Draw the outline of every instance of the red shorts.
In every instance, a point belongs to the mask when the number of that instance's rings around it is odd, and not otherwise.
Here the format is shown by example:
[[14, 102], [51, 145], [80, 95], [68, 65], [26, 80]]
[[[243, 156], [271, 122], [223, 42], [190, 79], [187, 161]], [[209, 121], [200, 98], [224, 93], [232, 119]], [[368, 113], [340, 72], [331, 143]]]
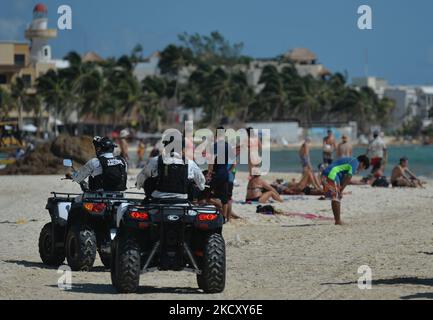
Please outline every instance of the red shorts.
[[340, 185], [334, 181], [329, 179], [328, 177], [322, 176], [322, 183], [326, 197], [331, 198], [333, 202], [334, 201], [340, 202], [341, 200], [341, 196]]

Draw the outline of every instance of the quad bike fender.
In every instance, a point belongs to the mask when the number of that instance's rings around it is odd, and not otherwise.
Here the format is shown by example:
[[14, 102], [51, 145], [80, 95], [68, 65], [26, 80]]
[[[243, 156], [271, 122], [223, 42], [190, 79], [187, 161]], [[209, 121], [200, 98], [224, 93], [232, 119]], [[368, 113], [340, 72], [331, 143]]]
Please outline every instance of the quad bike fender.
[[68, 221], [70, 209], [71, 211], [72, 201], [60, 200], [62, 199], [49, 198], [46, 207], [47, 211], [48, 210], [54, 224], [58, 225], [62, 227], [66, 226]]

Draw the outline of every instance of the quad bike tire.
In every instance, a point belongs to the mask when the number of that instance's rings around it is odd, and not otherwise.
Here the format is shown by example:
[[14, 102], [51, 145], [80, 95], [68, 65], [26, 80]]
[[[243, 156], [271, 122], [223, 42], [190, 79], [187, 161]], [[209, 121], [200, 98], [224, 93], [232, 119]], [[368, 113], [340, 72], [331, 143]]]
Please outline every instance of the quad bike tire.
[[92, 269], [96, 256], [97, 247], [96, 238], [95, 232], [88, 227], [84, 226], [72, 225], [67, 234], [66, 241], [66, 257], [69, 265], [72, 271], [89, 271]]
[[106, 269], [110, 269], [111, 265], [111, 254], [105, 253], [98, 249], [98, 253], [101, 261], [105, 268]]
[[111, 276], [113, 285], [119, 293], [134, 293], [138, 291], [141, 270], [140, 247], [136, 237], [133, 232], [127, 232], [129, 231], [121, 233], [116, 241], [115, 250], [113, 257], [114, 261], [114, 266], [111, 270]]
[[39, 247], [39, 252], [41, 259], [43, 263], [49, 266], [59, 266], [63, 263], [65, 259], [65, 255], [64, 248], [56, 248], [55, 236], [53, 233], [53, 227], [52, 222], [45, 224], [40, 233], [38, 245]]
[[207, 239], [204, 250], [204, 254], [201, 265], [201, 269], [202, 273], [197, 275], [197, 281], [199, 288], [203, 290], [206, 293], [219, 293], [224, 292], [226, 276], [226, 267], [225, 244], [222, 235], [214, 233], [210, 235]]

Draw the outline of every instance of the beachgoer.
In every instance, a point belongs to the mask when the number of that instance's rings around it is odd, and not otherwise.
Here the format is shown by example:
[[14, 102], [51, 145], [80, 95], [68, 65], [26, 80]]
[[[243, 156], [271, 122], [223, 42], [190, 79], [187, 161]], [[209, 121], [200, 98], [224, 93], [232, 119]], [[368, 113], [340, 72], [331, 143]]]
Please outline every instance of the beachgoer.
[[306, 137], [304, 142], [301, 147], [299, 151], [299, 156], [301, 161], [301, 165], [303, 170], [306, 168], [312, 168], [310, 157], [310, 147], [311, 139], [308, 137]]
[[155, 143], [152, 149], [149, 154], [149, 158], [153, 158], [156, 157], [160, 155], [160, 151], [158, 147], [158, 143]]
[[356, 158], [343, 158], [335, 161], [322, 172], [322, 181], [325, 194], [332, 199], [332, 209], [336, 225], [341, 225], [341, 202], [343, 191], [350, 182], [354, 174], [367, 169], [371, 165], [368, 157], [363, 155]]
[[142, 167], [144, 162], [144, 157], [146, 148], [146, 144], [145, 144], [143, 139], [141, 139], [138, 144], [137, 149], [137, 168]]
[[328, 165], [332, 163], [333, 161], [333, 154], [336, 148], [336, 143], [332, 130], [329, 129], [327, 132], [327, 136], [323, 139], [323, 163]]
[[250, 127], [246, 129], [248, 136], [248, 161], [249, 173], [250, 177], [258, 173], [259, 169], [259, 166], [261, 162], [259, 155], [259, 153], [262, 148], [261, 140], [255, 132], [255, 130], [251, 127]]
[[265, 181], [259, 175], [255, 175], [250, 179], [247, 187], [246, 202], [256, 202], [265, 203], [272, 199], [279, 202], [284, 202], [276, 190], [269, 184]]
[[223, 127], [218, 127], [216, 133], [216, 140], [213, 147], [214, 162], [209, 162], [207, 179], [210, 183], [212, 191], [215, 197], [221, 201], [223, 209], [223, 215], [228, 222], [231, 219], [228, 213], [229, 191], [229, 175], [227, 165], [235, 159], [235, 152], [231, 146], [226, 141]]
[[304, 173], [299, 183], [294, 180], [291, 182], [286, 182], [279, 180], [274, 181], [271, 185], [274, 189], [276, 189], [279, 194], [290, 195], [324, 195], [323, 191], [321, 187], [318, 188], [314, 186], [315, 182], [315, 177], [312, 178], [311, 175]]
[[337, 157], [338, 159], [346, 157], [352, 157], [353, 152], [353, 148], [351, 143], [350, 143], [348, 138], [347, 135], [343, 135], [342, 138], [342, 142], [338, 144], [337, 149]]
[[423, 187], [422, 183], [410, 169], [409, 171], [408, 162], [408, 158], [404, 157], [400, 159], [399, 165], [395, 166], [392, 171], [391, 178], [391, 182], [393, 187], [409, 187], [414, 188], [419, 187]]
[[372, 171], [371, 172], [375, 177], [379, 177], [379, 170], [383, 171], [387, 160], [387, 148], [385, 143], [380, 136], [380, 131], [376, 130], [373, 134], [373, 139], [370, 143], [367, 150], [367, 154], [371, 160]]
[[122, 129], [119, 136], [120, 140], [119, 141], [120, 152], [120, 156], [126, 160], [128, 163], [129, 158], [128, 149], [128, 144], [127, 139], [129, 136], [129, 131], [126, 129]]

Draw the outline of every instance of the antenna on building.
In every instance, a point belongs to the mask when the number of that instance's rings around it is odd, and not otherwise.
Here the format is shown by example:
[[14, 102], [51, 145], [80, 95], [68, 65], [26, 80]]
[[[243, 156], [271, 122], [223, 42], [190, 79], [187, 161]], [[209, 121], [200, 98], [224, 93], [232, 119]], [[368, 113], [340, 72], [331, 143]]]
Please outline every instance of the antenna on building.
[[368, 52], [368, 48], [366, 48], [365, 51], [365, 56], [364, 67], [365, 77], [368, 78], [369, 70], [368, 66], [369, 60]]

